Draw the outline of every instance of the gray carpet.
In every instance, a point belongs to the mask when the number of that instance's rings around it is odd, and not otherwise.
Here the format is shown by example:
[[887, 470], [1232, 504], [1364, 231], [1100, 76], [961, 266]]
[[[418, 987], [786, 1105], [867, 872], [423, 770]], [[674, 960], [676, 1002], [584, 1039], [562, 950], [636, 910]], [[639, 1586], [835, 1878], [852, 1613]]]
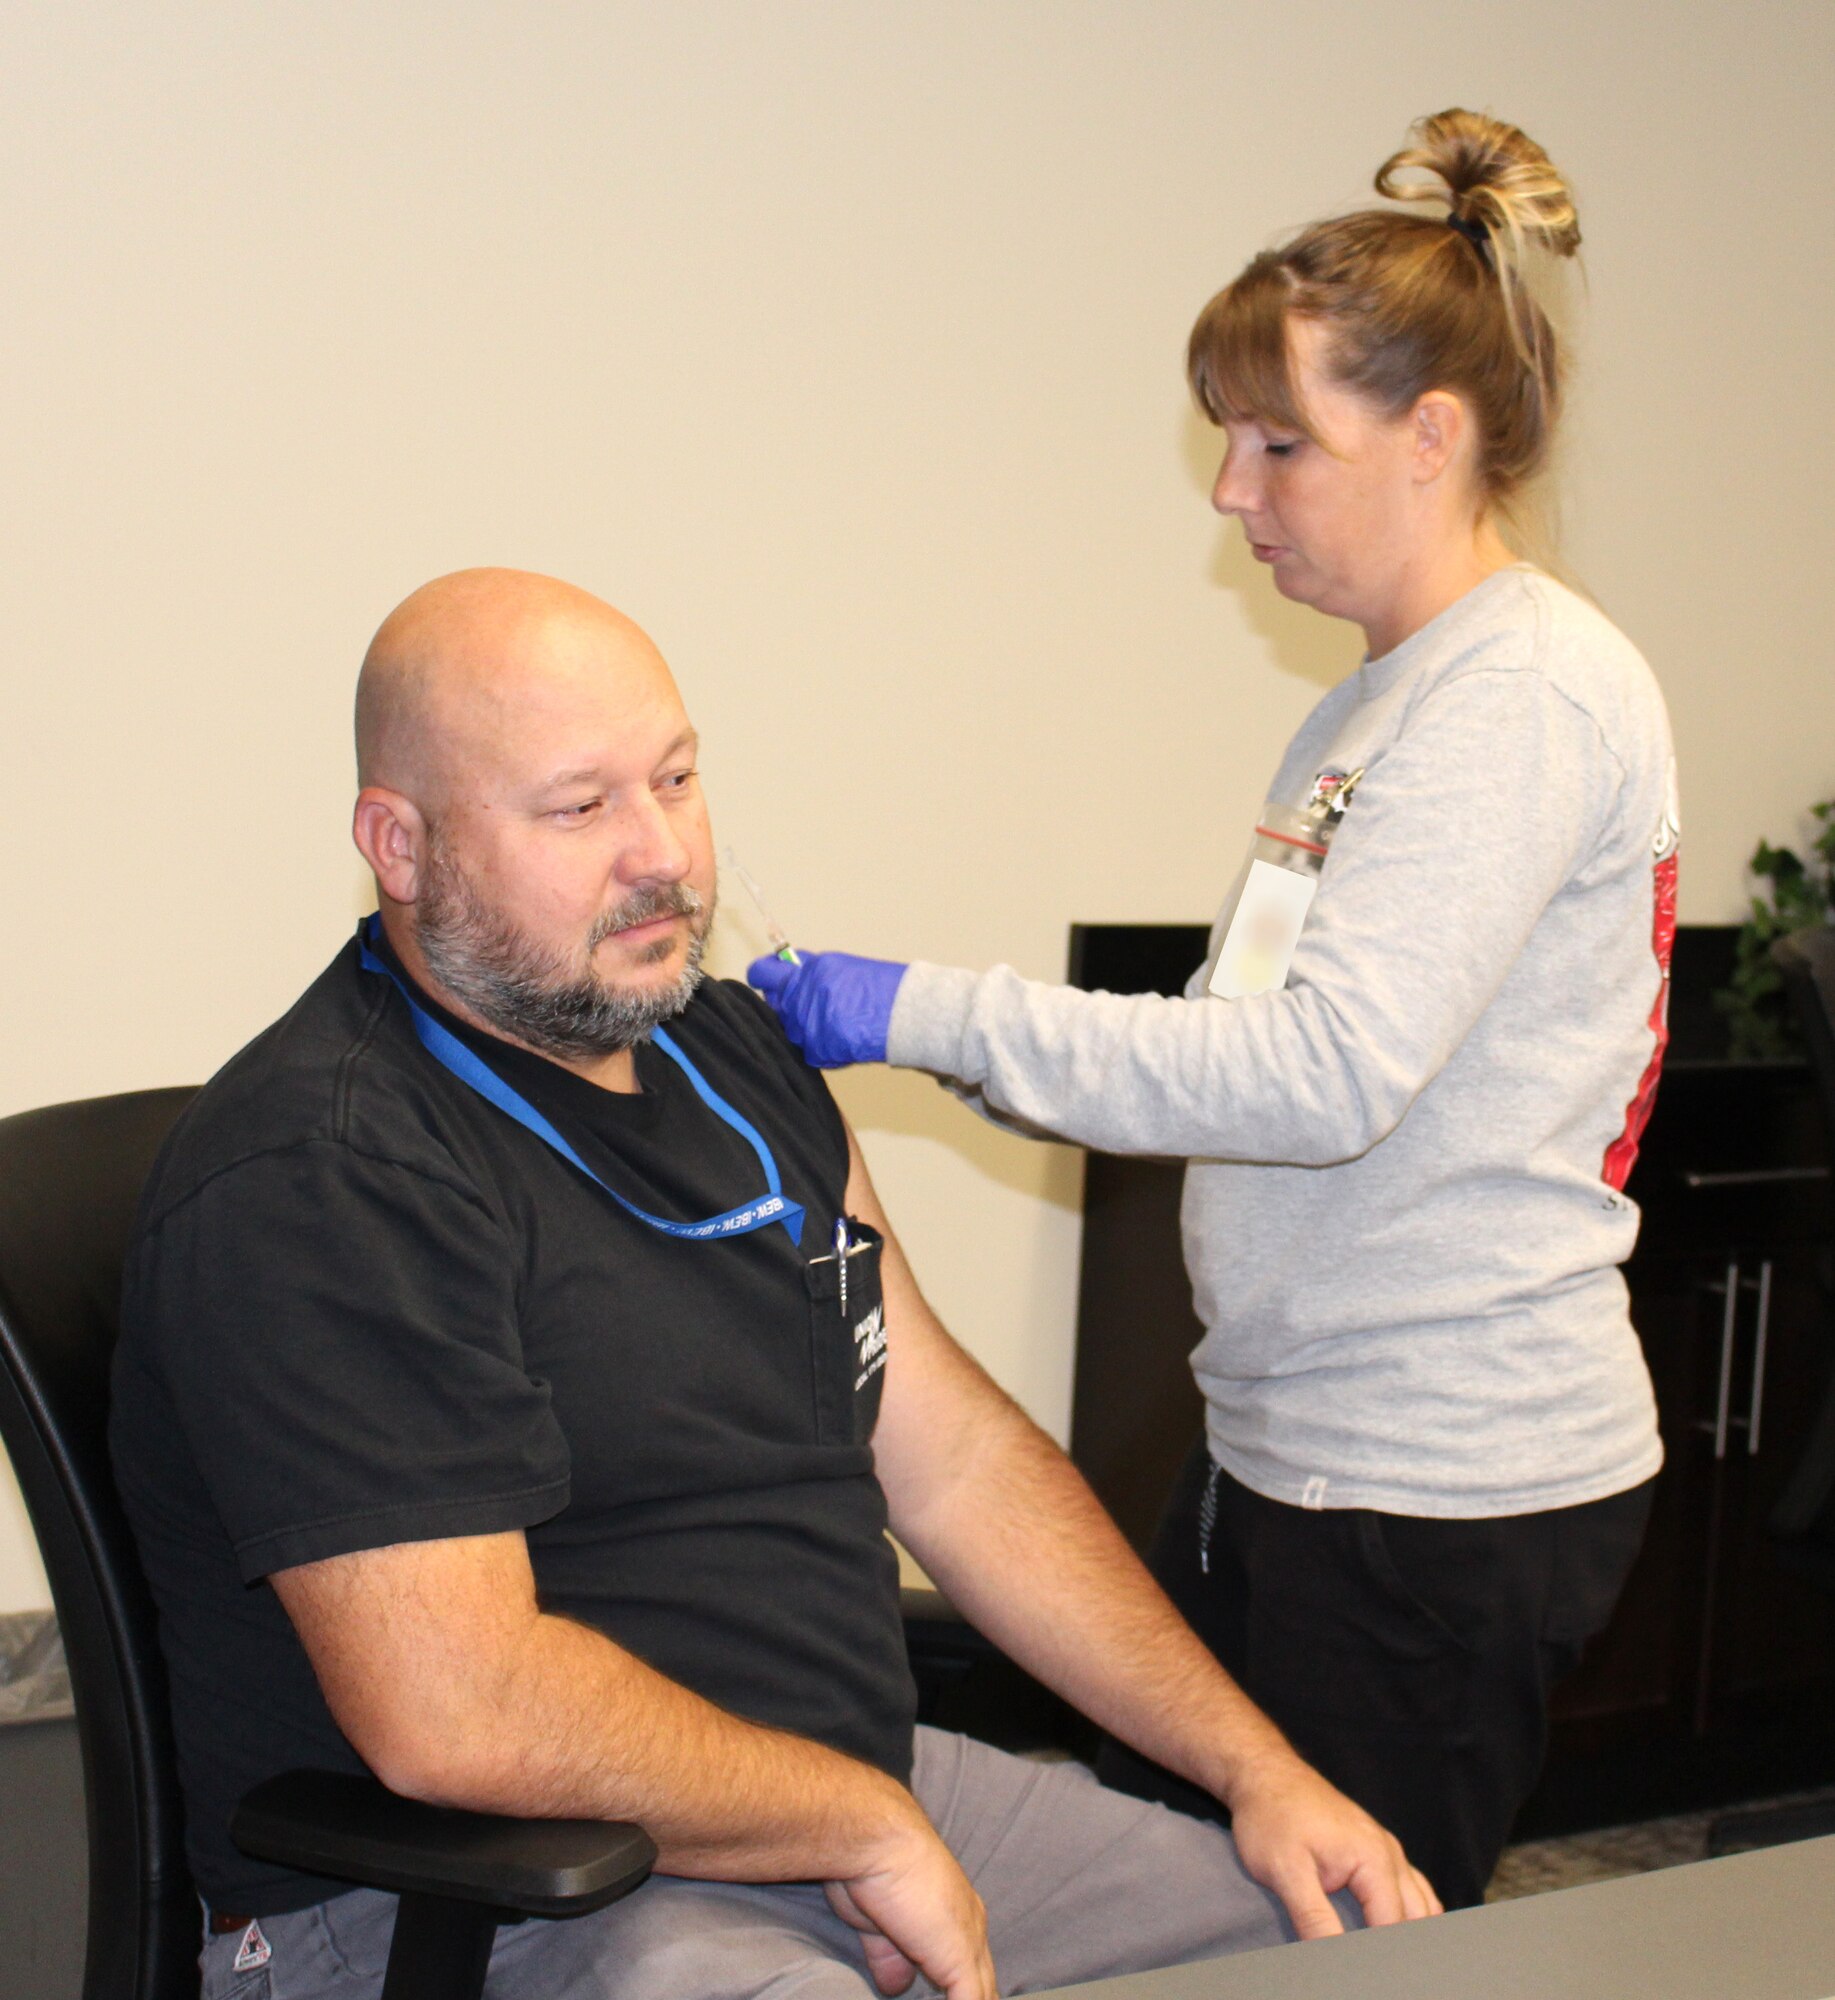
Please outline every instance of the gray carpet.
[[[1708, 1855], [1708, 1832], [1719, 1813], [1698, 1812], [1554, 1839], [1524, 1843], [1506, 1850], [1486, 1897], [1490, 1903], [1705, 1859]], [[1741, 1813], [1761, 1809], [1835, 1802], [1835, 1789], [1826, 1788], [1735, 1809]], [[1749, 1843], [1723, 1838], [1721, 1852]]]

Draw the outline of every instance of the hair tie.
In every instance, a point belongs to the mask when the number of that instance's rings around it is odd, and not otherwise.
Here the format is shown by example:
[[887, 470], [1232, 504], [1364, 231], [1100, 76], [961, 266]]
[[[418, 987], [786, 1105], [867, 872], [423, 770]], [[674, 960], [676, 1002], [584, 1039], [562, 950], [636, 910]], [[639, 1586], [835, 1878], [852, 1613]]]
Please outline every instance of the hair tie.
[[1455, 213], [1449, 213], [1446, 219], [1447, 225], [1463, 237], [1478, 252], [1488, 268], [1492, 265], [1491, 245], [1488, 233], [1481, 224]]

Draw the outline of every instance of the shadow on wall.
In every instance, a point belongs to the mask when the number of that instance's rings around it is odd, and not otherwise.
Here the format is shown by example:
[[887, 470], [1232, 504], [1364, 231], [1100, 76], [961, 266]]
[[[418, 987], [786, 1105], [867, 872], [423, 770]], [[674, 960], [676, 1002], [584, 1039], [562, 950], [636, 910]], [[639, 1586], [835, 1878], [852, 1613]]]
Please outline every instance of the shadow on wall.
[[[1255, 561], [1237, 522], [1220, 520], [1214, 555], [1208, 567], [1211, 580], [1238, 598], [1246, 624], [1265, 645], [1276, 667], [1323, 689], [1338, 685], [1362, 654], [1355, 628], [1283, 598], [1262, 566]], [[1208, 501], [1224, 451], [1222, 433], [1193, 409], [1185, 411], [1179, 439], [1181, 455], [1196, 488]]]
[[881, 1131], [930, 1141], [946, 1148], [980, 1178], [1075, 1215], [1081, 1213], [1082, 1187], [1080, 1150], [1057, 1143], [1041, 1144], [1001, 1131], [973, 1113], [926, 1074], [873, 1067], [841, 1072], [834, 1082], [850, 1121], [859, 1132]]

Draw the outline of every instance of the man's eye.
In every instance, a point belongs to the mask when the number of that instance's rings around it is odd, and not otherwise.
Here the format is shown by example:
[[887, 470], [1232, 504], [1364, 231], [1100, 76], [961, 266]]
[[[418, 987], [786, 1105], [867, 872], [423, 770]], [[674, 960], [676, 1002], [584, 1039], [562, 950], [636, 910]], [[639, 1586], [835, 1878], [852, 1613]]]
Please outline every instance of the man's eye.
[[598, 809], [601, 801], [595, 799], [558, 809], [556, 815], [561, 820], [571, 822], [580, 822], [592, 816]]
[[659, 783], [659, 789], [674, 791], [686, 789], [698, 775], [698, 770], [693, 767], [684, 771], [667, 774]]
[[1264, 447], [1266, 455], [1277, 458], [1288, 458], [1298, 450], [1299, 440], [1283, 441], [1269, 440]]

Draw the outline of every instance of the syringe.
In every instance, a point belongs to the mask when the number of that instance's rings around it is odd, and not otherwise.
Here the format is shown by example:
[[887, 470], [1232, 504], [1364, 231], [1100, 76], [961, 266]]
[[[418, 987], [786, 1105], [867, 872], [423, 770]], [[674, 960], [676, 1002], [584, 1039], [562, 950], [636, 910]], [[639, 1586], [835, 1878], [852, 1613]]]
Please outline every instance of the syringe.
[[800, 965], [802, 961], [797, 951], [782, 928], [773, 917], [755, 880], [738, 860], [731, 845], [725, 848], [724, 858], [729, 868], [736, 875], [754, 903], [764, 923], [767, 939], [775, 956], [786, 963]]

